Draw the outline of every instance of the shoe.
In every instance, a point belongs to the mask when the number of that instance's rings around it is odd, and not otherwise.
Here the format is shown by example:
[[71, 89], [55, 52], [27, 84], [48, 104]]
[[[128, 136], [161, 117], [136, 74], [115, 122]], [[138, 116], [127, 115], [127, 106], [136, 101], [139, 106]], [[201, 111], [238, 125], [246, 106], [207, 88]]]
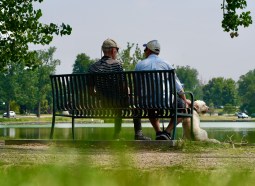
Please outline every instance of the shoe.
[[171, 136], [170, 133], [169, 133], [165, 131], [159, 131], [161, 132], [157, 132], [156, 135], [156, 140], [171, 140]]
[[137, 135], [136, 133], [135, 138], [135, 140], [142, 140], [149, 141], [152, 139], [148, 137], [147, 137], [142, 134], [143, 135]]

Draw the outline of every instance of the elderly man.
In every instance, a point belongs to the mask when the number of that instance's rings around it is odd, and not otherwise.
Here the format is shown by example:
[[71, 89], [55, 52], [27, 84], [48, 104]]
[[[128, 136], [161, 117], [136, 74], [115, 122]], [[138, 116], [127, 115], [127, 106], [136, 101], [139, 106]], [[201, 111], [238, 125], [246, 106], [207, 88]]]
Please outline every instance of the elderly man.
[[[89, 72], [93, 73], [108, 72], [122, 72], [123, 68], [121, 64], [117, 59], [116, 61], [119, 48], [119, 46], [113, 39], [109, 39], [109, 38], [104, 41], [102, 45], [103, 57], [98, 61], [91, 65], [89, 69]], [[141, 123], [139, 123], [134, 125], [135, 133], [135, 140], [151, 140], [150, 138], [143, 135], [142, 130]], [[122, 118], [117, 117], [116, 119], [115, 117], [115, 128], [114, 137], [115, 139], [119, 139], [119, 134], [121, 130], [121, 128]]]
[[[158, 41], [157, 40], [153, 40], [143, 45], [145, 47], [144, 51], [145, 59], [137, 63], [136, 67], [135, 68], [136, 71], [153, 70], [170, 70], [174, 68], [166, 61], [162, 59], [158, 56], [160, 52], [160, 45]], [[173, 120], [171, 119], [165, 131], [162, 131], [160, 127], [159, 119], [157, 118], [149, 118], [150, 121], [153, 127], [156, 132], [156, 140], [168, 140], [172, 139], [170, 133], [173, 128]], [[177, 99], [179, 108], [185, 108], [186, 105], [190, 105], [191, 104], [190, 100], [186, 99], [186, 97], [184, 93], [183, 95], [184, 90], [178, 78], [176, 76], [176, 85], [179, 97]], [[141, 119], [134, 119], [134, 123], [136, 124], [141, 123]], [[182, 122], [182, 118], [178, 118], [177, 124], [178, 123]]]

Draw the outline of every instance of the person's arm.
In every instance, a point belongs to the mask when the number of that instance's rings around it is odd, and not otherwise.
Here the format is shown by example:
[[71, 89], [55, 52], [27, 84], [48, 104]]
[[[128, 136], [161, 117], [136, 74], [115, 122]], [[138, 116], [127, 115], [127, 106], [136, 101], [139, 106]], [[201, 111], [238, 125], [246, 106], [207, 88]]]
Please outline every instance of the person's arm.
[[180, 81], [178, 77], [176, 75], [176, 84], [177, 92], [180, 98], [183, 99], [186, 104], [186, 105], [190, 106], [191, 105], [191, 101], [188, 99], [186, 99], [186, 95], [184, 94], [184, 90], [183, 86]]
[[183, 88], [182, 90], [178, 92], [179, 97], [185, 101], [183, 102], [187, 103], [185, 104], [189, 106], [191, 105], [191, 101], [188, 99], [186, 97], [184, 93], [184, 92]]

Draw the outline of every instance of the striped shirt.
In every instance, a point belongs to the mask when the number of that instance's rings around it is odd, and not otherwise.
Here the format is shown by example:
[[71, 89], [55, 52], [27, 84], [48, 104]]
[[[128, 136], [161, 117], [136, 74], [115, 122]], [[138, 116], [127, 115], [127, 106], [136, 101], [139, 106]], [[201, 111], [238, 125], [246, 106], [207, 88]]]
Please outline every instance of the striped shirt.
[[[104, 105], [110, 104], [114, 102], [119, 99], [121, 92], [123, 92], [123, 82], [120, 78], [118, 79], [117, 80], [116, 75], [112, 74], [108, 74], [107, 78], [102, 76], [96, 78], [96, 86], [95, 86], [97, 94], [101, 97], [101, 101], [104, 102]], [[89, 73], [118, 72], [122, 72], [123, 68], [120, 62], [111, 58], [107, 56], [103, 56], [100, 60], [91, 65], [88, 70]], [[115, 101], [111, 101], [114, 100], [116, 100]], [[122, 79], [124, 78], [123, 76]]]
[[91, 65], [88, 71], [88, 72], [93, 73], [98, 72], [96, 73], [101, 72], [122, 72], [123, 70], [123, 68], [120, 62], [111, 58], [107, 56], [103, 56], [100, 60], [95, 63]]

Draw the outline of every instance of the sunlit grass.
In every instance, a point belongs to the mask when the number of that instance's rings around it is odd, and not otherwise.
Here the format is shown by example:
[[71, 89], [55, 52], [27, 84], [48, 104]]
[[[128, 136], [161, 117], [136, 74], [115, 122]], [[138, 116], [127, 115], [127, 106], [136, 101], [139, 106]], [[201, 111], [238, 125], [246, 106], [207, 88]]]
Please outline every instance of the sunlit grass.
[[[238, 148], [234, 149], [230, 146], [226, 144], [225, 145], [191, 142], [186, 141], [174, 148], [162, 149], [159, 148], [149, 149], [144, 148], [140, 149], [131, 148], [124, 145], [116, 143], [108, 146], [100, 146], [72, 145], [68, 146], [64, 145], [54, 145], [33, 147], [33, 146], [17, 146], [1, 149], [0, 156], [0, 185], [34, 185], [43, 186], [48, 185], [52, 186], [73, 185], [86, 185], [95, 186], [99, 185], [108, 186], [131, 186], [140, 186], [171, 185], [224, 186], [253, 185], [255, 180], [255, 172], [252, 164], [245, 164], [246, 159], [241, 161], [237, 158], [246, 154], [255, 154], [255, 148]], [[158, 159], [145, 161], [147, 163], [141, 162], [147, 158], [146, 153], [155, 154]], [[197, 162], [201, 159], [200, 155], [213, 156], [205, 161], [205, 165]], [[182, 162], [175, 161], [178, 156], [186, 157]], [[205, 166], [212, 161], [217, 161], [221, 162], [211, 166]], [[171, 156], [174, 155], [172, 161], [166, 161], [167, 155]], [[233, 155], [233, 159], [225, 158]], [[142, 157], [141, 159], [133, 158], [137, 156]], [[160, 162], [162, 166], [159, 166]]]
[[175, 185], [220, 186], [225, 186], [229, 185], [233, 186], [244, 185], [253, 185], [255, 180], [254, 172], [226, 170], [221, 172], [208, 172], [186, 171], [181, 171], [174, 169], [156, 170], [158, 171], [152, 170], [149, 172], [142, 172], [136, 169], [128, 170], [104, 170], [92, 168], [86, 166], [77, 168], [56, 166], [36, 166], [38, 167], [24, 168], [14, 168], [9, 170], [3, 174], [0, 174], [0, 185], [24, 185], [28, 186], [41, 185], [45, 186], [46, 185], [54, 186], [73, 185], [106, 186], [145, 186], [153, 186], [157, 185], [164, 186]]
[[131, 186], [140, 185], [144, 186], [157, 185], [202, 185], [200, 186], [208, 185], [219, 186], [230, 185], [234, 186], [237, 185], [253, 185], [255, 180], [255, 173], [248, 170], [235, 170], [231, 169], [217, 172], [218, 171], [201, 171], [181, 170], [181, 167], [166, 168], [162, 170], [152, 170], [142, 171], [134, 168], [130, 169], [107, 170], [95, 168], [84, 165], [76, 167], [67, 166], [41, 165], [42, 166], [24, 167], [15, 167], [0, 173], [0, 185], [52, 185], [50, 186], [58, 185], [102, 185], [106, 186], [123, 185], [133, 185]]
[[[46, 116], [42, 117], [39, 118], [35, 116], [29, 117], [18, 117], [18, 116], [15, 118], [0, 118], [0, 122], [3, 123], [8, 123], [25, 122], [52, 122], [52, 117], [49, 115], [48, 115], [45, 117]], [[71, 118], [67, 117], [56, 117], [56, 122], [71, 122]]]

